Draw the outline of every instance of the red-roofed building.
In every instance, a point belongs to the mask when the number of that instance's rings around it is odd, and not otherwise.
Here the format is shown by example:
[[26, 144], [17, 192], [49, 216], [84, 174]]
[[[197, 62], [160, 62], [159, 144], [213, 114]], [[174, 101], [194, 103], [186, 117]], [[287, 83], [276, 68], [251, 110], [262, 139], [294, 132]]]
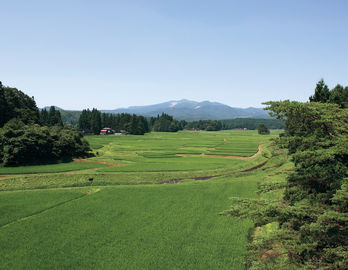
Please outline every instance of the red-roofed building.
[[100, 135], [106, 135], [113, 134], [116, 132], [110, 128], [104, 128], [100, 130]]

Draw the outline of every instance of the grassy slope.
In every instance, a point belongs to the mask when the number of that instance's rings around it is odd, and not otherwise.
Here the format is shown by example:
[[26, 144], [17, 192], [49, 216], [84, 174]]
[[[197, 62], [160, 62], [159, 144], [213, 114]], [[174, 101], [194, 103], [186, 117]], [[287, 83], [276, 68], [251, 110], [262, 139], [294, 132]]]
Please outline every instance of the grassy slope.
[[[21, 176], [0, 178], [0, 186], [3, 190], [20, 189], [35, 189], [26, 191], [0, 192], [0, 206], [3, 213], [2, 224], [13, 222], [6, 226], [0, 227], [0, 269], [59, 269], [63, 268], [82, 269], [243, 269], [248, 231], [253, 225], [249, 222], [218, 215], [221, 211], [229, 208], [229, 197], [256, 197], [257, 183], [271, 174], [273, 163], [269, 162], [269, 169], [264, 171], [260, 169], [249, 173], [237, 173], [243, 168], [249, 168], [266, 159], [262, 156], [246, 161], [200, 157], [176, 158], [168, 157], [167, 152], [182, 148], [182, 142], [186, 140], [196, 152], [196, 143], [205, 141], [208, 148], [229, 136], [242, 136], [237, 133], [203, 133], [203, 137], [192, 138], [197, 134], [188, 132], [179, 134], [153, 134], [148, 137], [132, 136], [116, 137], [91, 137], [92, 144], [106, 145], [96, 150], [103, 154], [93, 160], [112, 160], [117, 157], [131, 164], [128, 168], [134, 168], [133, 172], [102, 172], [98, 169], [59, 174]], [[138, 185], [142, 183], [153, 183], [163, 180], [184, 176], [188, 178], [198, 175], [212, 175], [222, 173], [229, 175], [202, 181], [185, 180], [175, 185]], [[155, 172], [143, 172], [144, 163], [160, 159], [158, 153], [164, 154], [158, 163], [166, 167], [160, 173], [154, 162]], [[176, 164], [177, 160], [185, 160], [191, 163], [191, 159], [202, 160], [201, 165], [196, 172], [191, 169], [200, 164]], [[244, 140], [261, 142], [267, 138], [250, 133]], [[156, 157], [139, 157], [145, 148], [148, 153], [153, 147]], [[186, 166], [186, 171], [167, 172], [171, 164], [172, 169]], [[88, 183], [86, 177], [92, 174], [95, 179], [93, 184]], [[100, 187], [71, 188], [71, 186], [95, 185]], [[34, 188], [65, 187], [64, 189], [54, 189], [38, 190]], [[167, 148], [158, 136], [164, 138], [168, 136]], [[121, 144], [123, 148], [122, 153], [116, 150]], [[133, 186], [120, 184], [138, 184]], [[214, 164], [211, 169], [209, 162]]]

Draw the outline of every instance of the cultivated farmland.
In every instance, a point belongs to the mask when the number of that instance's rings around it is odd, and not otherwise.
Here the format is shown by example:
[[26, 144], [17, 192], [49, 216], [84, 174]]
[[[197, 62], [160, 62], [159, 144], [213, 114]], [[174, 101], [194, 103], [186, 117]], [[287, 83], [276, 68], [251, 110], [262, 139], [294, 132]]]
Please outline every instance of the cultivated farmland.
[[282, 177], [289, 166], [281, 156], [272, 156], [273, 151], [269, 141], [278, 132], [274, 131], [268, 136], [260, 136], [254, 131], [232, 131], [206, 132], [149, 133], [143, 136], [91, 136], [87, 138], [95, 154], [93, 158], [60, 164], [9, 168], [0, 168], [0, 269], [7, 269], [181, 269], [243, 269], [249, 231], [253, 226], [251, 221], [224, 216], [219, 214], [230, 207], [230, 197], [257, 198], [258, 183]]

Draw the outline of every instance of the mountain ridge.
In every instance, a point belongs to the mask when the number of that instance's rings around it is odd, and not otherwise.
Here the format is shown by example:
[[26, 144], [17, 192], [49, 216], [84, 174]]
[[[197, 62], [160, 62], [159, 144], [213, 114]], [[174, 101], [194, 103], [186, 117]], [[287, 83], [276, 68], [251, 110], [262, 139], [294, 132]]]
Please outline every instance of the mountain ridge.
[[[219, 102], [203, 101], [199, 102], [185, 99], [173, 100], [151, 105], [137, 106], [130, 106], [126, 108], [120, 108], [109, 110], [102, 109], [99, 111], [106, 113], [125, 113], [141, 115], [148, 117], [155, 117], [163, 113], [169, 114], [178, 120], [194, 121], [201, 120], [220, 120], [240, 118], [244, 118], [271, 119], [267, 111], [260, 108], [251, 107], [245, 108], [232, 107]], [[82, 111], [74, 110], [68, 110], [55, 106], [55, 108], [63, 113], [80, 115]], [[49, 109], [51, 106], [47, 106], [41, 109]]]
[[267, 112], [261, 108], [250, 107], [246, 108], [231, 107], [227, 105], [218, 102], [204, 101], [200, 102], [184, 99], [179, 100], [172, 100], [165, 102], [151, 105], [139, 106], [132, 106], [125, 108], [121, 108], [110, 110], [101, 110], [102, 112], [111, 113], [125, 113], [138, 114], [150, 117], [154, 117], [160, 114], [165, 113], [170, 115], [179, 120], [193, 121], [200, 120], [218, 120], [238, 118], [271, 118]]

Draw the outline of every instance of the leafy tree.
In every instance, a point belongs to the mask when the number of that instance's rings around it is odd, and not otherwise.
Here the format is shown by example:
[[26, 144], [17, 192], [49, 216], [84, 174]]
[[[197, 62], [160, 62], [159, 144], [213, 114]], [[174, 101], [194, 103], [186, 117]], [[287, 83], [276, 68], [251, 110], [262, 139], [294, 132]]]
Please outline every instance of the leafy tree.
[[16, 88], [4, 87], [0, 84], [0, 111], [1, 115], [0, 120], [0, 162], [5, 166], [52, 161], [56, 161], [67, 158], [87, 155], [90, 150], [88, 142], [83, 139], [81, 133], [68, 129], [62, 128], [62, 122], [60, 112], [51, 107], [48, 113], [45, 109], [40, 113], [33, 98], [31, 98]]
[[51, 161], [52, 162], [75, 157], [80, 157], [87, 156], [90, 149], [87, 141], [83, 138], [81, 133], [68, 129], [57, 126], [50, 128], [46, 126], [41, 126], [37, 124], [32, 124], [26, 125], [15, 118], [6, 123], [4, 127], [0, 129], [0, 150], [2, 163], [6, 166], [14, 166], [22, 164], [34, 164]]
[[183, 129], [179, 121], [176, 120], [171, 116], [164, 113], [162, 113], [161, 117], [159, 114], [155, 119], [154, 117], [150, 118], [150, 124], [152, 127], [153, 131], [164, 132], [176, 132], [182, 129]]
[[270, 132], [268, 128], [263, 124], [259, 124], [258, 129], [258, 134], [266, 135], [271, 133]]
[[33, 98], [28, 96], [21, 91], [15, 88], [5, 87], [1, 84], [0, 89], [0, 104], [1, 104], [0, 108], [1, 113], [0, 122], [0, 128], [7, 122], [13, 118], [16, 118], [20, 120], [25, 124], [30, 123], [38, 123], [39, 119], [39, 111]]

